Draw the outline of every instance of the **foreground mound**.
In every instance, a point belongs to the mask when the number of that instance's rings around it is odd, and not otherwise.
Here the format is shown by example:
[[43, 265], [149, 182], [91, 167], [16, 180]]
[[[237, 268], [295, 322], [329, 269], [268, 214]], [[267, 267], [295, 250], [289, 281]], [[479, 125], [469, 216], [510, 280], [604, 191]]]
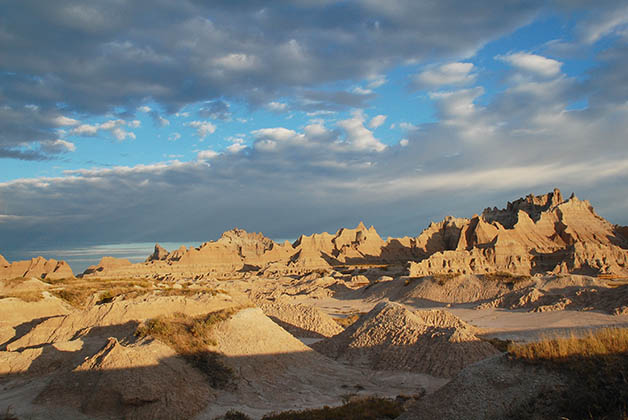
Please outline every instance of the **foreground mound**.
[[91, 416], [105, 415], [117, 418], [149, 419], [160, 418], [190, 418], [206, 406], [212, 395], [212, 391], [203, 375], [188, 364], [167, 346], [156, 341], [150, 342], [142, 342], [126, 346], [122, 345], [114, 338], [110, 338], [102, 349], [79, 365], [70, 372], [55, 376], [48, 386], [40, 393], [34, 402], [51, 407], [58, 406], [71, 407]]
[[343, 328], [328, 315], [314, 307], [301, 304], [271, 303], [273, 304], [265, 304], [261, 306], [262, 311], [275, 322], [296, 337], [315, 338], [331, 337], [343, 331]]
[[451, 377], [464, 367], [497, 353], [496, 349], [490, 344], [475, 337], [478, 330], [445, 311], [421, 311], [411, 312], [401, 305], [390, 302], [382, 302], [343, 332], [332, 338], [313, 344], [314, 349], [328, 356], [354, 364], [365, 365], [378, 370], [403, 370], [422, 372], [441, 377]]

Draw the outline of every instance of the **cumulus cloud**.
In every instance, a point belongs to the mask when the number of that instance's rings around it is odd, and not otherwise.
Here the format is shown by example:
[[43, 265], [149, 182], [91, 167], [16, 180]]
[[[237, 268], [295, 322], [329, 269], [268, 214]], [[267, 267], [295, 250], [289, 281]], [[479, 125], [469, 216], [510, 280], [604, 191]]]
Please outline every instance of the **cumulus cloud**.
[[99, 124], [80, 124], [69, 131], [70, 136], [71, 135], [86, 137], [95, 137], [102, 131], [109, 131], [113, 137], [114, 137], [119, 141], [123, 141], [127, 139], [135, 139], [136, 135], [132, 132], [128, 131], [123, 127], [128, 126], [132, 128], [137, 128], [139, 125], [139, 121], [135, 120], [128, 122], [121, 119], [117, 119], [115, 120], [109, 120]]
[[385, 116], [380, 114], [372, 118], [370, 122], [369, 123], [369, 127], [373, 129], [375, 129], [379, 127], [384, 124], [387, 118], [386, 114]]
[[216, 129], [216, 126], [210, 122], [204, 121], [192, 121], [184, 124], [190, 127], [196, 128], [197, 134], [201, 140], [205, 139], [207, 136], [214, 133]]
[[346, 143], [352, 148], [359, 150], [368, 150], [380, 152], [386, 149], [386, 146], [374, 137], [373, 133], [364, 126], [365, 120], [364, 112], [359, 111], [354, 111], [351, 118], [339, 121], [337, 125], [346, 131]]
[[197, 158], [200, 160], [209, 160], [215, 158], [220, 155], [219, 153], [213, 150], [209, 149], [207, 150], [199, 151], [197, 154]]
[[428, 88], [439, 87], [445, 85], [465, 85], [475, 82], [476, 74], [472, 73], [474, 66], [472, 63], [466, 62], [454, 62], [428, 69], [423, 71], [414, 76], [414, 83], [416, 88]]
[[519, 70], [532, 73], [544, 77], [551, 77], [559, 75], [562, 63], [556, 60], [538, 55], [521, 52], [498, 56], [495, 58], [508, 63]]
[[287, 104], [279, 102], [273, 101], [274, 102], [269, 102], [266, 106], [267, 109], [274, 112], [281, 112], [286, 110], [287, 108]]

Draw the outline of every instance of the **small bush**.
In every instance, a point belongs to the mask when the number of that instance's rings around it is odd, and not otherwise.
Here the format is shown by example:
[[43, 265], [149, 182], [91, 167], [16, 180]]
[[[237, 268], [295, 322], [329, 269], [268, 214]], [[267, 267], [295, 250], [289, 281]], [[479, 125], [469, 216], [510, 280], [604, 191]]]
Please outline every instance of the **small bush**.
[[460, 276], [462, 274], [460, 273], [438, 273], [432, 275], [433, 279], [441, 286], [445, 285], [448, 281], [452, 280]]
[[213, 335], [213, 329], [218, 323], [228, 319], [241, 308], [231, 308], [197, 317], [192, 317], [179, 312], [167, 317], [160, 317], [146, 321], [137, 328], [136, 336], [142, 337], [151, 336], [165, 343], [170, 346], [193, 366], [205, 373], [213, 387], [220, 388], [226, 387], [230, 381], [233, 373], [230, 368], [222, 364], [218, 354], [209, 350], [208, 347], [216, 344]]
[[216, 420], [253, 420], [247, 415], [239, 411], [233, 409], [228, 411], [222, 416], [215, 419]]
[[326, 406], [322, 408], [297, 411], [287, 411], [279, 413], [272, 413], [263, 417], [263, 420], [368, 420], [393, 419], [399, 416], [403, 411], [401, 404], [396, 400], [373, 397], [366, 398], [352, 401], [338, 407], [330, 407]]

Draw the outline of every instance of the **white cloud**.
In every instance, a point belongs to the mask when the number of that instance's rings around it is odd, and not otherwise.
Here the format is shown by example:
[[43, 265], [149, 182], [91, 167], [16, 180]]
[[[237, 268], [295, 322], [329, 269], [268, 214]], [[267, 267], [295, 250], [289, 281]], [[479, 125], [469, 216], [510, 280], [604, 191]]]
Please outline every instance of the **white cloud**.
[[176, 141], [180, 139], [181, 138], [181, 134], [177, 132], [173, 132], [168, 136], [168, 140], [171, 141]]
[[46, 153], [55, 154], [63, 153], [68, 152], [75, 152], [76, 148], [74, 143], [62, 139], [53, 140], [41, 142], [41, 147]]
[[372, 132], [364, 126], [365, 121], [365, 117], [362, 111], [353, 111], [352, 118], [345, 120], [338, 121], [338, 126], [345, 130], [346, 136], [346, 143], [352, 148], [358, 150], [365, 150], [381, 152], [385, 150], [386, 146], [374, 137]]
[[552, 77], [560, 74], [562, 63], [556, 60], [544, 57], [539, 55], [520, 52], [503, 55], [496, 56], [496, 59], [506, 62], [520, 70], [533, 73], [543, 77]]
[[387, 118], [386, 114], [385, 116], [380, 114], [372, 118], [369, 124], [369, 128], [375, 129], [379, 127], [384, 124]]
[[370, 89], [366, 89], [358, 86], [359, 87], [354, 87], [352, 90], [353, 93], [361, 95], [369, 95], [373, 93], [374, 92]]
[[232, 53], [216, 59], [213, 61], [214, 65], [233, 71], [239, 71], [252, 70], [256, 68], [258, 62], [257, 57], [248, 54], [240, 53]]
[[402, 147], [404, 147], [408, 146], [409, 142], [409, 140], [404, 138], [405, 139], [401, 139], [399, 143]]
[[271, 111], [276, 112], [278, 112], [285, 111], [287, 108], [287, 104], [273, 101], [273, 102], [268, 103], [265, 107]]
[[71, 130], [70, 134], [74, 135], [83, 136], [96, 136], [99, 129], [99, 125], [82, 124], [77, 127]]
[[58, 126], [73, 126], [79, 124], [78, 120], [63, 116], [58, 116], [53, 119], [53, 123]]
[[184, 124], [190, 127], [196, 128], [197, 134], [202, 140], [210, 134], [214, 133], [216, 129], [215, 125], [209, 122], [205, 121], [193, 121]]
[[476, 75], [471, 73], [474, 68], [473, 63], [463, 62], [453, 62], [434, 68], [426, 70], [416, 75], [414, 79], [415, 83], [418, 87], [436, 87], [446, 85], [460, 85], [469, 84], [475, 81]]
[[127, 123], [130, 128], [139, 128], [141, 125], [141, 121], [139, 120], [133, 120]]
[[128, 124], [132, 128], [136, 127], [136, 119], [128, 123], [124, 120], [118, 119], [116, 120], [111, 120], [98, 124], [82, 124], [70, 130], [70, 135], [84, 136], [88, 136], [92, 137], [98, 135], [98, 132], [102, 130], [109, 131], [117, 140], [122, 141], [128, 138], [135, 139], [136, 135], [132, 132], [127, 131], [123, 127]]
[[152, 109], [148, 106], [144, 105], [137, 108], [137, 110], [141, 112], [148, 113], [152, 111]]
[[372, 77], [368, 83], [367, 86], [368, 89], [375, 89], [383, 85], [388, 81], [386, 77], [383, 75], [379, 75]]
[[161, 127], [164, 127], [170, 125], [170, 121], [160, 115], [158, 115], [157, 117], [156, 115], [156, 120]]
[[244, 144], [240, 143], [236, 143], [232, 144], [226, 148], [229, 152], [233, 153], [237, 153], [247, 148], [248, 147]]
[[213, 150], [209, 149], [207, 150], [199, 151], [197, 154], [197, 158], [200, 160], [207, 160], [212, 159], [220, 155], [219, 153]]

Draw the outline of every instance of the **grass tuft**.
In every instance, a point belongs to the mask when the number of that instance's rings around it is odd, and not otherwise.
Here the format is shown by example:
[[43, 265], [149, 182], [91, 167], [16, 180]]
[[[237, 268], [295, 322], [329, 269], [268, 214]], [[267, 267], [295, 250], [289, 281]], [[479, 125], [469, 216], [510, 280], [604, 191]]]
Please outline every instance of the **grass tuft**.
[[[628, 328], [604, 328], [582, 337], [577, 337], [546, 339], [539, 342], [524, 344], [511, 344], [507, 350], [512, 360], [539, 365], [556, 372], [566, 378], [566, 385], [564, 389], [554, 391], [543, 396], [548, 406], [552, 406], [560, 417], [572, 420], [589, 419], [628, 420]], [[511, 418], [520, 419], [533, 418], [529, 406], [513, 410]], [[533, 401], [530, 405], [538, 405], [540, 401]]]

